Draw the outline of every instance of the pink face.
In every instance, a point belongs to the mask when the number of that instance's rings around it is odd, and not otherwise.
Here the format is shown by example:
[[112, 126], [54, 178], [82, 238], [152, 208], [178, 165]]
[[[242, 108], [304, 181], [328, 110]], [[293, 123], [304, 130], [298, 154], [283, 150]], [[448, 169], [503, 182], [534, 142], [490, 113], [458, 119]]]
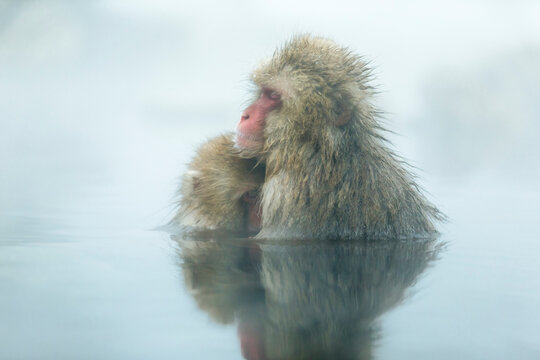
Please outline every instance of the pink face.
[[263, 88], [258, 99], [245, 109], [237, 126], [236, 139], [236, 143], [241, 149], [250, 150], [260, 150], [264, 141], [263, 135], [266, 122], [266, 117], [269, 112], [281, 106], [281, 94], [274, 90], [267, 88]]

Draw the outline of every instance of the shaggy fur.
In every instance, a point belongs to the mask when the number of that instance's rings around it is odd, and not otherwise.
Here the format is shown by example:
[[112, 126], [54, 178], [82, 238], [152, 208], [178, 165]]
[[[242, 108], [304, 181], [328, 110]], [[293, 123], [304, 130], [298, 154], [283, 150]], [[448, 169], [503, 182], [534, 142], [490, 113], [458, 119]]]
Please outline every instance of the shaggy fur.
[[308, 36], [298, 36], [274, 53], [272, 58], [254, 71], [252, 78], [257, 87], [274, 89], [282, 93], [282, 106], [267, 115], [263, 147], [258, 154], [249, 153], [243, 155], [250, 157], [255, 155], [266, 164], [266, 174], [262, 192], [262, 230], [257, 237], [264, 238], [356, 238], [366, 236], [406, 236], [436, 232], [433, 220], [443, 218], [438, 210], [426, 200], [404, 162], [399, 160], [389, 149], [382, 133], [377, 111], [370, 102], [373, 90], [369, 83], [370, 71], [360, 57], [326, 39]]
[[241, 231], [246, 230], [247, 207], [242, 201], [242, 195], [247, 192], [257, 190], [264, 180], [264, 168], [256, 165], [257, 161], [239, 157], [238, 150], [234, 149], [233, 133], [213, 138], [199, 148], [182, 179], [182, 183], [179, 192], [180, 198], [178, 212], [172, 221], [194, 229]]

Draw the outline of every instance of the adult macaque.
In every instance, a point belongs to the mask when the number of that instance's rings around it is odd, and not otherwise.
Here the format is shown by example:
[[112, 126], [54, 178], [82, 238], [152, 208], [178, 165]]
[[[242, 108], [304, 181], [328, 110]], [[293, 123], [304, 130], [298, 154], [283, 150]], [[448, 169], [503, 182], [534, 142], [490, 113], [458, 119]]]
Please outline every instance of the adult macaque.
[[252, 78], [258, 89], [255, 101], [242, 114], [236, 133], [236, 144], [246, 158], [255, 157], [266, 165], [266, 175], [261, 191], [262, 229], [258, 236], [262, 238], [355, 238], [363, 236], [400, 236], [436, 232], [432, 221], [443, 217], [438, 210], [425, 199], [403, 161], [399, 160], [386, 145], [377, 110], [369, 103], [373, 92], [369, 82], [370, 72], [360, 57], [326, 39], [308, 36], [301, 36], [295, 38], [275, 53], [271, 59], [254, 71]]
[[256, 160], [239, 157], [232, 138], [232, 133], [213, 138], [199, 148], [183, 177], [180, 189], [180, 199], [178, 212], [173, 220], [183, 225], [197, 229], [212, 230], [225, 230], [241, 232], [251, 232], [258, 231], [260, 226], [260, 210], [258, 204], [258, 190], [264, 179], [264, 166], [258, 165]]

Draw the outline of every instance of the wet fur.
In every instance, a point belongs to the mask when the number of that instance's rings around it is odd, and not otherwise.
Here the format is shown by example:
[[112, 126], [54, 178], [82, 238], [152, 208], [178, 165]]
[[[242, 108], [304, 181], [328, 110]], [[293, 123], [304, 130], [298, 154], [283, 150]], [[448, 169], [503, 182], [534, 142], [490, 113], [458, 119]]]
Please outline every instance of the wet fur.
[[370, 102], [374, 91], [370, 84], [370, 71], [362, 59], [348, 50], [326, 39], [299, 35], [274, 54], [272, 58], [253, 72], [252, 79], [258, 88], [274, 88], [282, 93], [282, 107], [267, 115], [263, 151], [257, 155], [266, 165], [266, 176], [262, 191], [262, 230], [258, 237], [265, 238], [295, 237], [340, 238], [356, 238], [366, 236], [401, 236], [435, 232], [434, 220], [443, 218], [439, 211], [424, 197], [407, 166], [392, 153], [383, 135], [384, 130], [378, 118], [378, 112]]
[[179, 192], [180, 198], [178, 205], [178, 212], [172, 221], [193, 229], [212, 230], [244, 231], [246, 227], [247, 206], [242, 202], [242, 194], [257, 189], [264, 180], [264, 167], [258, 166], [255, 160], [242, 158], [238, 155], [238, 151], [234, 145], [232, 132], [209, 140], [198, 149], [194, 158], [189, 164], [183, 177]]

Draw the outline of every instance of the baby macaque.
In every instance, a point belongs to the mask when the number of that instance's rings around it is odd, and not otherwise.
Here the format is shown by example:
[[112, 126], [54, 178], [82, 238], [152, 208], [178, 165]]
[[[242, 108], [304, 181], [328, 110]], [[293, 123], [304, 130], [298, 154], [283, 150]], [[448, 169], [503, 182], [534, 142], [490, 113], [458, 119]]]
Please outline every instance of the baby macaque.
[[258, 200], [258, 191], [264, 179], [264, 166], [258, 164], [256, 160], [238, 157], [239, 150], [234, 147], [233, 134], [227, 134], [211, 139], [200, 147], [184, 174], [179, 192], [180, 194], [179, 209], [173, 221], [187, 227], [204, 230], [222, 230], [253, 233], [260, 229], [260, 212]]

